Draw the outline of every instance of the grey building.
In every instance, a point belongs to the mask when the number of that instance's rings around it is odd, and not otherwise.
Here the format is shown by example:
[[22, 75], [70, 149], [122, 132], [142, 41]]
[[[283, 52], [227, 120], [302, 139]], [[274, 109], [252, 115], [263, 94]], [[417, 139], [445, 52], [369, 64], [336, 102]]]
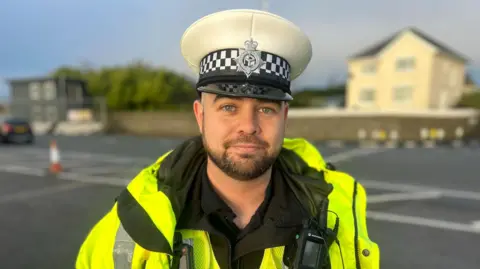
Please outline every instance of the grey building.
[[64, 77], [63, 78], [45, 77], [38, 78], [16, 79], [8, 81], [10, 88], [10, 98], [9, 113], [13, 116], [41, 122], [63, 121], [68, 120], [68, 112], [74, 110], [91, 109], [92, 105], [91, 97], [87, 91], [87, 85], [86, 81]]

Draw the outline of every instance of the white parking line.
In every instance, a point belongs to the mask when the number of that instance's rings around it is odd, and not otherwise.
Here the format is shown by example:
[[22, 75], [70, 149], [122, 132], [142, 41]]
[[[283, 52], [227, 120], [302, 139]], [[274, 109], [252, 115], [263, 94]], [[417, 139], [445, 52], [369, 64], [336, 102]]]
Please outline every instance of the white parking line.
[[[138, 157], [120, 156], [113, 154], [96, 153], [86, 152], [80, 152], [64, 151], [60, 150], [60, 161], [65, 160], [74, 160], [79, 161], [97, 162], [119, 164], [123, 164], [123, 165], [135, 163], [153, 163], [156, 159], [142, 157]], [[49, 150], [41, 148], [23, 148], [21, 149], [8, 149], [2, 150], [0, 157], [7, 157], [7, 159], [20, 161], [24, 159], [44, 160], [48, 162], [49, 158]]]
[[0, 167], [0, 171], [12, 173], [27, 175], [36, 176], [43, 176], [46, 174], [45, 170], [25, 166], [13, 165], [1, 165]]
[[324, 157], [326, 161], [334, 163], [336, 163], [349, 160], [358, 157], [362, 157], [378, 153], [380, 153], [393, 149], [387, 148], [356, 148], [354, 149], [338, 153], [330, 156]]
[[[82, 174], [86, 177], [99, 173], [107, 173], [120, 175], [125, 174], [125, 177], [133, 176], [147, 165], [154, 162], [146, 158], [140, 158], [125, 156], [119, 156], [104, 154], [87, 153], [83, 152], [78, 153], [68, 152], [62, 152], [60, 155], [60, 163], [65, 171], [72, 172], [78, 174]], [[26, 175], [35, 176], [45, 176], [49, 167], [49, 158], [48, 151], [44, 149], [32, 148], [15, 150], [9, 149], [0, 152], [0, 171]]]
[[384, 212], [372, 211], [367, 211], [367, 218], [375, 220], [392, 222], [393, 223], [399, 223], [441, 229], [453, 231], [457, 231], [473, 233], [480, 234], [480, 229], [474, 224], [467, 224], [451, 222], [441, 220], [433, 219], [429, 219], [420, 217], [416, 217], [404, 215], [393, 214]]
[[66, 180], [76, 181], [84, 183], [93, 184], [102, 184], [107, 185], [124, 187], [128, 185], [128, 183], [134, 178], [115, 178], [109, 177], [95, 176], [91, 176], [72, 173], [61, 173], [58, 177], [58, 178]]
[[409, 192], [395, 193], [387, 194], [371, 195], [367, 197], [367, 200], [369, 204], [376, 203], [381, 203], [399, 201], [408, 201], [415, 200], [434, 199], [439, 198], [442, 196], [442, 192], [436, 191], [424, 191], [420, 192]]
[[[73, 181], [90, 184], [99, 184], [115, 186], [120, 186], [125, 187], [133, 178], [133, 176], [129, 178], [114, 177], [110, 177], [93, 175], [83, 174], [71, 172], [62, 172], [55, 176], [58, 179]], [[50, 173], [44, 169], [26, 167], [26, 166], [4, 165], [0, 167], [0, 172], [4, 172], [18, 174], [43, 177], [48, 175]]]
[[101, 166], [80, 166], [72, 168], [73, 167], [68, 166], [70, 171], [74, 172], [72, 173], [87, 175], [93, 175], [97, 173], [104, 173], [113, 172], [116, 170], [119, 172], [123, 172], [123, 170], [128, 168], [120, 167], [113, 167], [110, 165], [105, 165]]
[[476, 200], [480, 201], [480, 192], [476, 192], [461, 190], [455, 190], [443, 188], [431, 187], [433, 186], [413, 185], [404, 184], [390, 183], [379, 181], [362, 179], [358, 181], [364, 186], [364, 187], [374, 189], [380, 190], [412, 192], [429, 191], [440, 192], [442, 196], [459, 199]]
[[[60, 162], [61, 166], [68, 169], [70, 169], [68, 170], [80, 168], [91, 167], [93, 163], [94, 164], [98, 164], [99, 163], [91, 162], [90, 162], [86, 160], [65, 159], [61, 159]], [[48, 163], [47, 164], [48, 166]]]
[[0, 204], [5, 204], [7, 203], [30, 199], [53, 194], [72, 190], [88, 186], [88, 185], [80, 183], [73, 183], [69, 184], [64, 184], [59, 186], [55, 186], [34, 190], [22, 191], [17, 193], [6, 195], [0, 197]]

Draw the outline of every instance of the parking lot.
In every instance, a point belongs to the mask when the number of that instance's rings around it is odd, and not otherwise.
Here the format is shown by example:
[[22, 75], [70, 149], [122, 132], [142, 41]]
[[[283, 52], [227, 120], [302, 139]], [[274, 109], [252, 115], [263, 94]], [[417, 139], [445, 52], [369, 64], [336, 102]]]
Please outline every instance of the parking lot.
[[[0, 238], [4, 244], [4, 251], [0, 252], [1, 268], [74, 268], [74, 261], [79, 247], [88, 231], [110, 208], [115, 197], [126, 183], [145, 166], [182, 141], [150, 138], [124, 137], [57, 137], [61, 160], [66, 172], [57, 179], [47, 175], [50, 137], [40, 137], [34, 146], [8, 145], [0, 147]], [[321, 153], [336, 164], [338, 169], [350, 173], [366, 187], [369, 196], [368, 215], [369, 234], [379, 244], [381, 251], [381, 268], [424, 268], [428, 269], [453, 268], [478, 268], [480, 257], [476, 255], [480, 246], [480, 172], [480, 149], [443, 147], [433, 148], [380, 148], [372, 149], [348, 147], [343, 148], [319, 146]]]

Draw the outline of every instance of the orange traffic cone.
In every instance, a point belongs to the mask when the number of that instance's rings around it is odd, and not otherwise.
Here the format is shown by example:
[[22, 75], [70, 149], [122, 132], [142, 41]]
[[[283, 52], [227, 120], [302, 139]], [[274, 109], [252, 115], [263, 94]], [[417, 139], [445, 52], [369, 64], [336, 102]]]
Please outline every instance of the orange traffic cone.
[[50, 144], [50, 172], [55, 174], [60, 172], [62, 171], [62, 167], [60, 163], [60, 155], [58, 150], [57, 145], [55, 140], [52, 140]]

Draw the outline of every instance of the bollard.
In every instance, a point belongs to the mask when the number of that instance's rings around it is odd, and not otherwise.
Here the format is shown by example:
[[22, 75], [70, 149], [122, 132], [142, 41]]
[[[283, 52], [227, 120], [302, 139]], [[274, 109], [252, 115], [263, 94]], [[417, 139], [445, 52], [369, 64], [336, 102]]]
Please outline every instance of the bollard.
[[387, 136], [385, 131], [384, 130], [380, 130], [379, 135], [380, 140], [384, 142], [386, 140]]
[[391, 140], [387, 143], [387, 147], [392, 148], [396, 148], [398, 145], [398, 137], [399, 139], [398, 131], [396, 130], [391, 130], [389, 134], [389, 139]]
[[420, 130], [420, 134], [421, 140], [427, 140], [429, 135], [428, 130], [427, 128], [423, 128]]
[[378, 142], [380, 135], [379, 131], [375, 129], [371, 132], [372, 141], [373, 142], [369, 143], [368, 147], [373, 148], [379, 147], [378, 146]]
[[429, 132], [429, 136], [431, 140], [436, 140], [437, 134], [438, 136], [437, 132], [437, 129], [434, 128], [430, 128]]
[[429, 139], [432, 134], [431, 130], [430, 130], [426, 128], [422, 128], [420, 132], [421, 139], [423, 144], [425, 148], [432, 148], [434, 147], [434, 143]]
[[464, 129], [461, 127], [457, 127], [455, 130], [455, 140], [453, 142], [453, 146], [457, 148], [463, 146], [463, 141]]
[[358, 142], [360, 147], [368, 147], [367, 138], [367, 132], [366, 130], [362, 128], [357, 131], [357, 136]]
[[381, 146], [385, 146], [387, 138], [386, 132], [382, 129], [378, 131], [378, 139], [380, 140], [380, 144]]
[[445, 133], [444, 129], [438, 129], [437, 132], [438, 140], [439, 140], [443, 141], [445, 137]]
[[457, 127], [455, 131], [455, 135], [457, 139], [462, 139], [464, 134], [464, 129], [461, 127]]
[[357, 132], [358, 141], [359, 140], [361, 141], [366, 139], [367, 133], [365, 129], [359, 129]]

